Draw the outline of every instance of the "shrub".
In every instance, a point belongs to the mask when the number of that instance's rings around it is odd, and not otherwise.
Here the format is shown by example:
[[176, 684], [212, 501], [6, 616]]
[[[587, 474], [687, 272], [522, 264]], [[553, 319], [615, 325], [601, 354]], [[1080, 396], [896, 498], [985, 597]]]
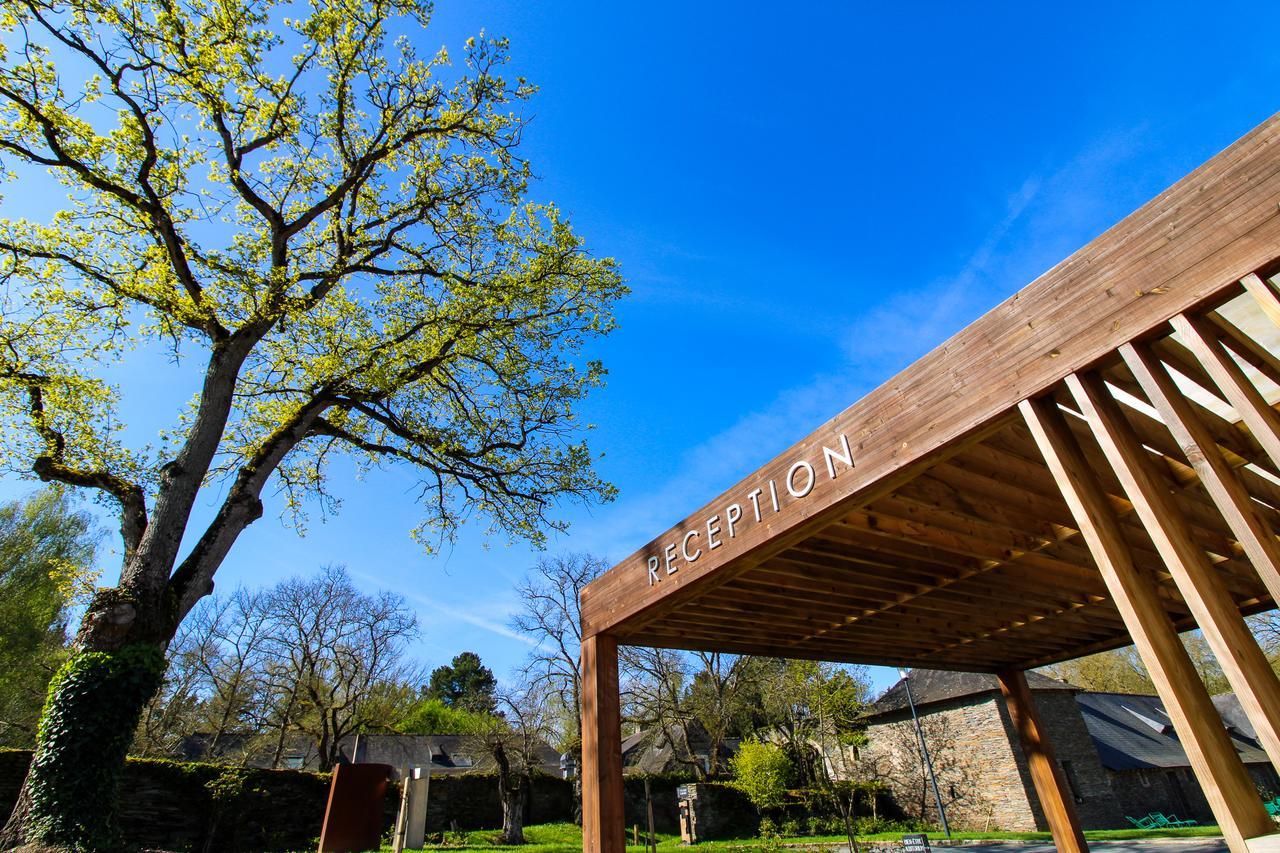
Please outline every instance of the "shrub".
[[735, 787], [742, 791], [760, 811], [778, 808], [785, 803], [787, 784], [792, 773], [792, 764], [785, 752], [776, 745], [756, 740], [749, 740], [742, 743], [731, 764]]

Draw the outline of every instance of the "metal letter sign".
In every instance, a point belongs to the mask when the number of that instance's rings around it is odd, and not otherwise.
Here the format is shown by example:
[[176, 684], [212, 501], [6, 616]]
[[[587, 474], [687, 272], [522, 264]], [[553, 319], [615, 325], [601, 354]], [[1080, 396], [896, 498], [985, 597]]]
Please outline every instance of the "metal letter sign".
[[903, 847], [905, 851], [913, 851], [913, 853], [925, 853], [931, 849], [927, 835], [923, 834], [912, 834], [910, 835], [904, 835], [902, 839]]

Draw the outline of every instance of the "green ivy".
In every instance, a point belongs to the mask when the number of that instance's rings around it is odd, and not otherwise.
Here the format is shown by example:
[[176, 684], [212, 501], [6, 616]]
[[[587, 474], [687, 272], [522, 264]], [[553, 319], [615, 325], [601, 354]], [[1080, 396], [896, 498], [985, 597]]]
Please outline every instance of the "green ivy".
[[160, 685], [165, 667], [164, 653], [155, 645], [131, 645], [112, 652], [83, 651], [72, 656], [55, 675], [44, 709], [28, 782], [31, 799], [28, 840], [86, 853], [120, 850], [124, 844], [114, 817], [119, 775], [143, 709]]

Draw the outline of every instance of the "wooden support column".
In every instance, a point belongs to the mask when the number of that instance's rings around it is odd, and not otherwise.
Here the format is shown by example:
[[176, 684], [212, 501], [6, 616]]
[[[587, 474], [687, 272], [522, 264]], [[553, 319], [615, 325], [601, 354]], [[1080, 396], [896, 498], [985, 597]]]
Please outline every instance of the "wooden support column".
[[1074, 805], [1074, 801], [1061, 769], [1056, 760], [1050, 743], [1046, 737], [1024, 673], [1020, 670], [1005, 670], [997, 673], [1000, 687], [1023, 750], [1042, 811], [1050, 828], [1056, 849], [1065, 853], [1081, 853], [1088, 850]]
[[616, 639], [608, 635], [597, 634], [583, 638], [581, 646], [582, 687], [582, 749], [583, 853], [624, 853], [625, 841], [618, 663], [618, 645]]
[[1153, 580], [1134, 565], [1132, 556], [1103, 487], [1091, 469], [1058, 407], [1049, 399], [1023, 401], [1018, 406], [1071, 511], [1158, 692], [1231, 851], [1248, 853], [1246, 840], [1272, 833], [1275, 828], [1229, 739], [1214, 706], [1159, 599]]
[[[1147, 453], [1101, 378], [1095, 375], [1069, 376], [1067, 383], [1149, 535], [1255, 729], [1261, 744], [1274, 764], [1280, 767], [1280, 683], [1222, 580], [1205, 552], [1192, 538], [1188, 523], [1167, 486], [1156, 479]], [[1133, 358], [1140, 377], [1151, 381], [1164, 403], [1185, 402], [1159, 363], [1130, 346], [1123, 355]], [[1168, 382], [1167, 387], [1158, 382], [1161, 373]], [[1185, 427], [1190, 421], [1177, 421]]]
[[1280, 467], [1280, 416], [1266, 401], [1241, 368], [1222, 345], [1212, 327], [1203, 319], [1189, 315], [1178, 315], [1170, 321], [1196, 359], [1218, 387], [1274, 463]]

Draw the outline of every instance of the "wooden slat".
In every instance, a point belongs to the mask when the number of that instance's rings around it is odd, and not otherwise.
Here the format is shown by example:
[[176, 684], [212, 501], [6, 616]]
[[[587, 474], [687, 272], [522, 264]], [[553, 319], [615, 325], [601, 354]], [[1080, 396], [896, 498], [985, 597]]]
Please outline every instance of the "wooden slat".
[[1033, 697], [1024, 673], [1019, 670], [1002, 670], [997, 675], [1002, 694], [1021, 745], [1041, 808], [1052, 833], [1056, 849], [1065, 853], [1083, 853], [1088, 849], [1074, 805], [1074, 801], [1038, 714]]
[[[1194, 400], [1190, 400], [1190, 405], [1213, 435], [1218, 444], [1243, 462], [1247, 462], [1279, 476], [1280, 471], [1251, 433]], [[1171, 338], [1152, 341], [1152, 346], [1160, 357], [1176, 370], [1184, 375], [1192, 369], [1186, 365], [1196, 363], [1191, 353]], [[1141, 388], [1134, 383], [1116, 382], [1117, 387], [1138, 397], [1142, 397]], [[1216, 397], [1221, 396], [1211, 382], [1206, 391]]]
[[1280, 546], [1272, 529], [1264, 522], [1262, 512], [1222, 453], [1158, 359], [1143, 344], [1125, 344], [1120, 351], [1130, 369], [1144, 389], [1151, 404], [1159, 411], [1169, 430], [1193, 466], [1273, 598], [1280, 598]]
[[[1165, 488], [1151, 473], [1149, 455], [1142, 449], [1104, 383], [1095, 375], [1068, 376], [1067, 384], [1086, 414], [1097, 438], [1154, 541], [1224, 673], [1235, 692], [1270, 758], [1280, 766], [1280, 683], [1242, 617], [1220, 576], [1192, 537], [1189, 527]], [[1152, 381], [1157, 378], [1146, 369], [1159, 366], [1153, 358], [1143, 363], [1137, 350], [1129, 346], [1125, 351], [1136, 359], [1130, 367]], [[1174, 383], [1165, 375], [1169, 387]]]
[[1162, 610], [1149, 582], [1136, 570], [1107, 498], [1056, 404], [1042, 400], [1026, 400], [1019, 407], [1082, 530], [1153, 681], [1232, 853], [1246, 853], [1245, 840], [1270, 832], [1274, 828], [1245, 769], [1221, 725], [1219, 715], [1166, 614]]
[[[735, 654], [745, 654], [847, 663], [896, 667], [913, 667], [921, 664], [922, 658], [912, 656], [899, 649], [891, 654], [881, 654], [864, 650], [855, 645], [847, 646], [837, 650], [792, 649], [765, 641], [738, 641], [730, 635], [708, 636], [692, 636], [679, 631], [667, 631], [656, 622], [639, 635], [642, 645], [658, 648], [713, 651]], [[930, 661], [930, 666], [940, 669], [969, 672], [992, 672], [1005, 661], [994, 659], [983, 661], [937, 659]], [[1117, 642], [1116, 647], [1127, 643]]]
[[1247, 333], [1240, 329], [1218, 312], [1210, 312], [1205, 316], [1215, 326], [1221, 340], [1230, 350], [1276, 385], [1280, 385], [1280, 358]]

